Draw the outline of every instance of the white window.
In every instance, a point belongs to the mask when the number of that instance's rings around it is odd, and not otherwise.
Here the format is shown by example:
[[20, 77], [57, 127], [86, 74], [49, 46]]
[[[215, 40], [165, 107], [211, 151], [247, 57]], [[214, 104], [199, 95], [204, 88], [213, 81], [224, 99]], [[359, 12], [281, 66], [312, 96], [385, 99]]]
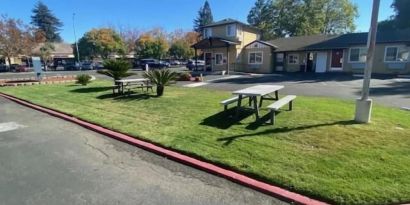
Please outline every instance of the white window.
[[220, 65], [224, 64], [223, 58], [223, 54], [221, 53], [216, 53], [215, 56], [215, 63], [216, 65]]
[[250, 52], [248, 58], [248, 64], [262, 64], [263, 62], [263, 52]]
[[288, 63], [291, 64], [299, 64], [299, 55], [297, 54], [289, 54], [288, 57]]
[[230, 37], [236, 36], [236, 25], [234, 24], [230, 24], [226, 26], [226, 34], [229, 38]]
[[361, 63], [366, 62], [367, 50], [367, 48], [363, 47], [360, 47], [356, 48], [350, 48], [349, 57], [349, 62], [356, 63]]
[[203, 33], [204, 38], [208, 38], [212, 36], [212, 28], [204, 28]]
[[384, 62], [407, 62], [409, 58], [409, 49], [403, 46], [393, 46], [389, 47], [386, 47], [385, 52]]

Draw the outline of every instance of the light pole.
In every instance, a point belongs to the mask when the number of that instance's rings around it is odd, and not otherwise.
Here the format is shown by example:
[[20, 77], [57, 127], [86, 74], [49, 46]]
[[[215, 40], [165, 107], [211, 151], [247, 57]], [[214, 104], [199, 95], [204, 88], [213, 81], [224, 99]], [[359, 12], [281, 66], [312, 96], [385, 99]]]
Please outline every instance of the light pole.
[[380, 0], [373, 0], [372, 14], [371, 19], [371, 26], [368, 34], [367, 49], [366, 66], [365, 66], [363, 83], [362, 94], [361, 98], [356, 101], [356, 105], [355, 120], [356, 122], [365, 123], [369, 123], [371, 119], [372, 101], [369, 97], [370, 83], [373, 64], [373, 60], [376, 41], [377, 29], [378, 14], [379, 10]]
[[75, 20], [74, 22], [75, 18], [75, 14], [74, 12], [72, 17], [73, 25], [73, 29], [75, 41], [76, 50], [77, 54], [77, 60], [79, 67], [80, 65], [80, 70], [82, 70], [80, 63], [80, 58], [78, 45], [76, 36], [75, 25]]

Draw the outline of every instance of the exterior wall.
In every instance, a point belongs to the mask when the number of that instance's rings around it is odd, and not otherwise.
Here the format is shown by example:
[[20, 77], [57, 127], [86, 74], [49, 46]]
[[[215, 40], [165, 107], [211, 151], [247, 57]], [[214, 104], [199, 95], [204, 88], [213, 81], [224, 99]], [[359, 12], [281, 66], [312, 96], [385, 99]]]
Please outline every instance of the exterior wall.
[[[214, 71], [218, 71], [227, 70], [227, 64], [228, 62], [230, 66], [230, 71], [233, 71], [235, 67], [236, 61], [236, 54], [237, 54], [236, 50], [232, 45], [229, 50], [229, 63], [228, 60], [227, 54], [227, 50], [226, 48], [222, 48], [204, 49], [203, 52], [206, 53], [212, 53], [212, 70]], [[219, 65], [216, 64], [216, 59], [215, 54], [218, 54], [216, 53], [221, 53], [223, 56], [223, 64]]]
[[[218, 26], [210, 27], [212, 30], [212, 37], [217, 37], [224, 38], [229, 40], [236, 41], [238, 40], [236, 36], [230, 37], [228, 37], [226, 31], [227, 33], [227, 27], [229, 24], [228, 25], [224, 25]], [[238, 26], [237, 24], [237, 28], [238, 30]], [[237, 32], [238, 34], [238, 31]]]
[[[284, 71], [291, 72], [296, 72], [300, 71], [300, 66], [304, 64], [304, 60], [306, 60], [306, 52], [286, 52], [284, 58]], [[299, 60], [297, 64], [289, 64], [289, 56], [290, 54], [295, 55], [297, 55]]]
[[[236, 70], [238, 71], [256, 73], [271, 73], [273, 69], [273, 53], [271, 47], [267, 46], [263, 46], [265, 47], [255, 48], [250, 47], [242, 49], [241, 58], [241, 63], [236, 65], [238, 65]], [[249, 64], [249, 54], [252, 52], [262, 52], [262, 64]]]
[[[384, 62], [385, 50], [387, 46], [404, 46], [404, 44], [377, 44], [376, 46], [373, 64], [372, 72], [380, 74], [406, 74], [410, 73], [410, 61], [393, 63], [389, 62]], [[364, 71], [365, 63], [355, 63], [349, 62], [350, 49], [346, 49], [346, 54], [344, 60], [343, 71], [347, 72], [358, 73], [363, 73]], [[360, 46], [353, 46], [356, 47], [366, 47], [366, 45], [362, 45]], [[407, 47], [409, 50], [410, 48], [408, 45]]]

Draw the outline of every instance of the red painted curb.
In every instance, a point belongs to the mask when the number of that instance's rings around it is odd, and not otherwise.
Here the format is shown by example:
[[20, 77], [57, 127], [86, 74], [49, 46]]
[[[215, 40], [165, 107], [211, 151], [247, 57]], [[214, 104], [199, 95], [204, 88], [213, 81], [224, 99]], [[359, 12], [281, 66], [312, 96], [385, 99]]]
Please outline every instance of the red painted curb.
[[58, 111], [43, 107], [7, 94], [0, 93], [1, 96], [17, 103], [31, 108], [48, 114], [74, 123], [86, 128], [110, 137], [127, 143], [144, 149], [148, 151], [153, 152], [171, 159], [185, 164], [205, 171], [225, 178], [232, 181], [260, 191], [285, 200], [299, 204], [312, 205], [325, 205], [327, 203], [316, 200], [284, 189], [246, 176], [215, 165], [207, 162], [202, 161], [156, 145], [135, 138], [118, 132], [113, 131], [103, 127], [81, 120]]

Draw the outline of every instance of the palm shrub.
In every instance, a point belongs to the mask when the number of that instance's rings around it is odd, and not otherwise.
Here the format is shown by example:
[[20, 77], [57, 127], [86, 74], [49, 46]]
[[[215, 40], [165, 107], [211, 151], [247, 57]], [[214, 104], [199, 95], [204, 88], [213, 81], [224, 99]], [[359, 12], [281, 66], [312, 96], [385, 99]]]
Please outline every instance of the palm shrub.
[[144, 77], [148, 79], [154, 84], [156, 85], [156, 88], [157, 96], [162, 96], [164, 91], [165, 86], [169, 85], [169, 84], [177, 78], [177, 73], [169, 70], [170, 69], [165, 69], [161, 70], [152, 70], [144, 73]]
[[99, 70], [98, 73], [111, 77], [114, 81], [119, 80], [120, 80], [123, 78], [133, 75], [134, 74], [128, 71], [131, 69], [131, 64], [128, 62], [124, 60], [113, 60], [112, 59], [104, 61], [104, 70]]
[[82, 75], [77, 75], [76, 79], [76, 83], [79, 84], [83, 85], [84, 86], [90, 83], [92, 77], [90, 75], [86, 74], [80, 74]]

